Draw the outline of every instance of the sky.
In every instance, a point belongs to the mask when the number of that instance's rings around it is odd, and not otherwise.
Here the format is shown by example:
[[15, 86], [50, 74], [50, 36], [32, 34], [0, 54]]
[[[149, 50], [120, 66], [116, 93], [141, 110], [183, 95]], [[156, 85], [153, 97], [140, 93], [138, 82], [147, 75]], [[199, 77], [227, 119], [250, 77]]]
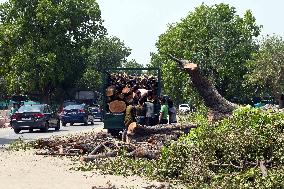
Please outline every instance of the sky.
[[[261, 35], [276, 34], [284, 37], [284, 25], [282, 21], [284, 18], [284, 0], [204, 0], [97, 0], [102, 13], [102, 18], [110, 36], [115, 36], [119, 38], [124, 42], [126, 46], [132, 49], [129, 59], [134, 59], [141, 64], [146, 64], [150, 62], [150, 52], [156, 52], [155, 44], [159, 36], [167, 30], [167, 25], [173, 23], [180, 21], [180, 19], [186, 17], [190, 11], [194, 11], [194, 8], [202, 4], [202, 2], [208, 5], [212, 5], [220, 3], [225, 3], [235, 7], [238, 15], [242, 16], [246, 10], [251, 10], [256, 19], [256, 23], [263, 26]], [[4, 2], [6, 0], [0, 0], [0, 2]]]
[[206, 5], [212, 5], [220, 3], [225, 3], [235, 7], [238, 15], [242, 16], [246, 10], [251, 10], [256, 19], [257, 24], [263, 26], [261, 35], [276, 34], [284, 37], [284, 25], [282, 22], [284, 18], [284, 0], [201, 0], [97, 0], [100, 6], [105, 27], [107, 28], [109, 35], [116, 36], [122, 40], [126, 46], [132, 49], [129, 59], [134, 59], [141, 64], [146, 64], [150, 62], [150, 52], [156, 52], [155, 44], [159, 36], [167, 30], [167, 24], [178, 22], [182, 18], [186, 17], [190, 11], [194, 11], [194, 8], [201, 5], [203, 1]]

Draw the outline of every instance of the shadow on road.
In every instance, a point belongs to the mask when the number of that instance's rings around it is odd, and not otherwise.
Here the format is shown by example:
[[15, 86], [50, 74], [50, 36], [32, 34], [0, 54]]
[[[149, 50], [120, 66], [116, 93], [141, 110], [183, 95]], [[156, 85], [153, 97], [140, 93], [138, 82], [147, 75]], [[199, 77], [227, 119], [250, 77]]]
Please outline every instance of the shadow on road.
[[1, 149], [1, 145], [6, 145], [11, 143], [16, 139], [14, 139], [0, 138], [0, 147]]
[[57, 131], [53, 130], [44, 131], [36, 130], [32, 131], [34, 132], [30, 132], [27, 130], [23, 130], [19, 133], [21, 134], [28, 133], [42, 133], [40, 134], [49, 133], [58, 133], [64, 131], [64, 132], [69, 130], [61, 129]]

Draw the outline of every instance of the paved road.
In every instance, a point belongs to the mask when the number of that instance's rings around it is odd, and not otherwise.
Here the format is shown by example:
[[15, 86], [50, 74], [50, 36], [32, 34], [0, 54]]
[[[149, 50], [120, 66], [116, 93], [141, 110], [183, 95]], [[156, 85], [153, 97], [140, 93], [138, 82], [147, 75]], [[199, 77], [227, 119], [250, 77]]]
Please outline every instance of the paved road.
[[0, 128], [0, 146], [9, 144], [20, 137], [25, 140], [32, 140], [40, 138], [48, 138], [52, 136], [54, 136], [70, 134], [78, 132], [87, 131], [91, 130], [95, 128], [99, 129], [99, 128], [103, 129], [103, 123], [101, 122], [95, 122], [95, 124], [86, 126], [78, 124], [74, 124], [73, 126], [60, 127], [62, 128], [58, 131], [56, 131], [52, 128], [50, 128], [48, 132], [40, 132], [39, 130], [35, 130], [31, 133], [30, 133], [26, 130], [21, 131], [19, 134], [15, 134], [12, 128]]

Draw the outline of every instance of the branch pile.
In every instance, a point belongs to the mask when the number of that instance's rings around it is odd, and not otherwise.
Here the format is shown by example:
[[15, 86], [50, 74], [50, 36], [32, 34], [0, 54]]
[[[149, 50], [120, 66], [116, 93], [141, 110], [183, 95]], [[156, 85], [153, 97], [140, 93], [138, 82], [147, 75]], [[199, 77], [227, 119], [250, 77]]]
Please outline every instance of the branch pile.
[[94, 133], [90, 133], [82, 135], [77, 135], [65, 137], [58, 137], [51, 139], [40, 139], [34, 142], [34, 147], [37, 149], [42, 149], [43, 151], [37, 153], [37, 155], [73, 156], [81, 156], [81, 161], [92, 161], [103, 158], [115, 157], [123, 154], [129, 157], [138, 158], [157, 159], [160, 154], [161, 148], [173, 140], [177, 140], [182, 135], [189, 132], [191, 128], [195, 128], [195, 125], [159, 125], [150, 127], [137, 125], [136, 123], [132, 123], [127, 132], [127, 142], [123, 142], [119, 139], [114, 137], [109, 134], [104, 132]]

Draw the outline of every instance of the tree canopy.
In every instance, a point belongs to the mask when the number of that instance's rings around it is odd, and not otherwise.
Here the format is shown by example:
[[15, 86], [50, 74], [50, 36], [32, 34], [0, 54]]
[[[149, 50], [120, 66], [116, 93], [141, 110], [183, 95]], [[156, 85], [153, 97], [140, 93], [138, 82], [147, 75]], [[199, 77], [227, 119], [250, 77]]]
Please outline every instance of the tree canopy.
[[252, 92], [262, 97], [273, 96], [277, 98], [282, 94], [284, 94], [284, 42], [282, 38], [278, 36], [269, 36], [264, 38], [263, 38], [260, 44], [260, 48], [258, 52], [253, 54], [253, 56], [251, 60], [247, 62], [248, 73], [245, 76], [246, 80], [245, 81], [245, 86], [249, 88], [253, 89]]
[[198, 64], [203, 75], [207, 76], [214, 83], [221, 94], [228, 98], [236, 96], [240, 96], [245, 92], [241, 84], [246, 71], [245, 62], [251, 58], [251, 53], [257, 51], [257, 46], [254, 41], [254, 37], [259, 35], [261, 27], [257, 25], [255, 19], [250, 11], [246, 11], [243, 17], [238, 16], [234, 7], [222, 3], [212, 6], [208, 6], [204, 4], [198, 7], [179, 22], [169, 25], [167, 31], [160, 36], [156, 44], [158, 52], [153, 59], [152, 64], [158, 64], [154, 62], [157, 59], [165, 64], [162, 64], [164, 89], [166, 93], [175, 95], [176, 88], [170, 86], [180, 86], [180, 93], [186, 93], [181, 96], [184, 100], [189, 93], [186, 92], [191, 90], [184, 84], [188, 82], [187, 76], [179, 77], [178, 70], [165, 55], [171, 54], [179, 58], [190, 60]]
[[106, 29], [102, 26], [101, 13], [99, 7], [95, 0], [88, 0], [84, 1], [76, 0], [28, 0], [24, 1], [14, 0], [10, 0], [0, 5], [0, 56], [1, 72], [4, 76], [8, 84], [8, 88], [11, 93], [18, 92], [39, 91], [42, 95], [47, 96], [53, 91], [58, 88], [70, 88], [79, 75], [84, 71], [85, 67], [86, 52], [92, 43], [106, 34]]
[[130, 55], [131, 51], [119, 38], [115, 37], [109, 37], [105, 36], [105, 37], [95, 41], [89, 49], [88, 52], [87, 66], [85, 70], [81, 79], [77, 83], [78, 88], [86, 88], [94, 90], [100, 90], [102, 83], [103, 78], [102, 77], [102, 73], [104, 69], [109, 68], [113, 68], [122, 67], [123, 63], [127, 61], [126, 58]]

